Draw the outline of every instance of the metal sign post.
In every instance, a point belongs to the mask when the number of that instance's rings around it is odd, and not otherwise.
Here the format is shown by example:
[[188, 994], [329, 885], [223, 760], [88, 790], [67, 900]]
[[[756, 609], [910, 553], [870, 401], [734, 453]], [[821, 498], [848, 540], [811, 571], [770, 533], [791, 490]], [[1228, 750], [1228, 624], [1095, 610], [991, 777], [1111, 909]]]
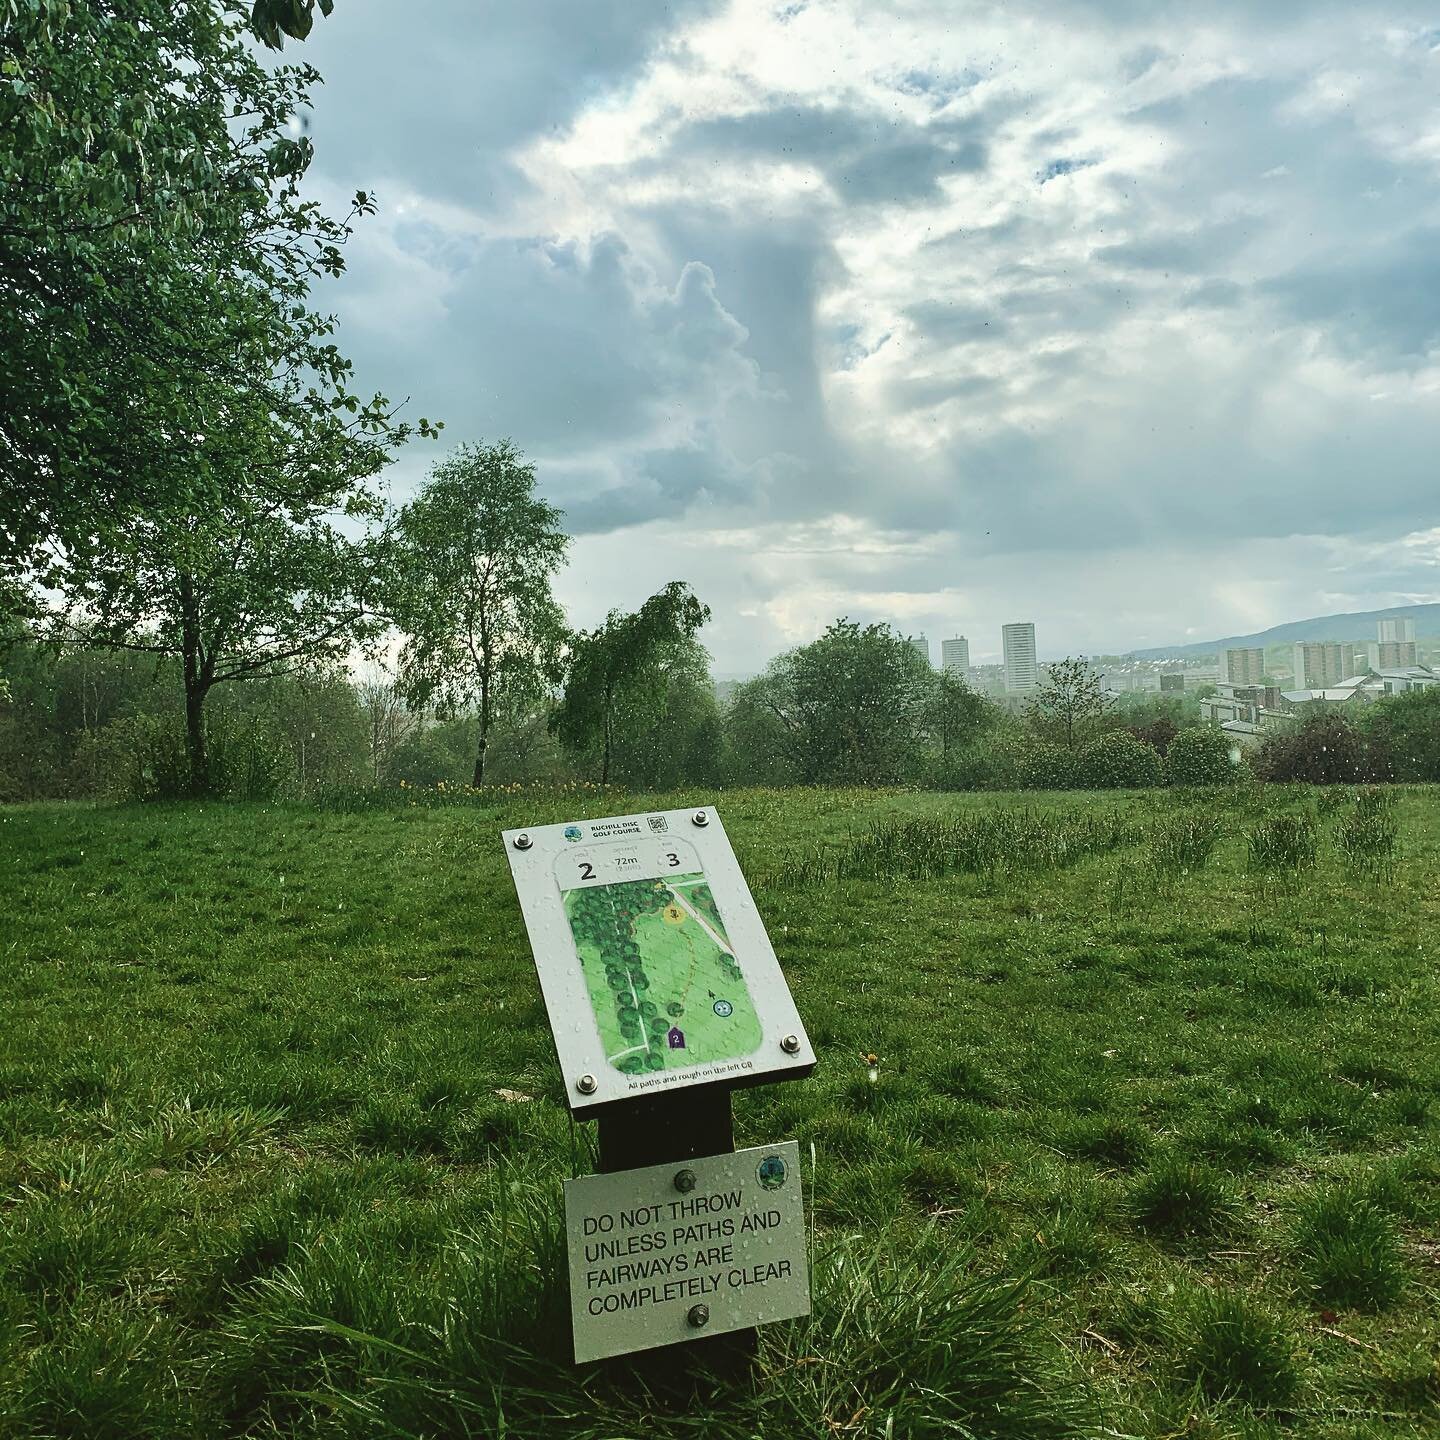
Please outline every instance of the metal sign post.
[[[731, 1334], [730, 1351], [753, 1324], [809, 1312], [798, 1166], [792, 1147], [771, 1146], [733, 1158], [730, 1094], [735, 1087], [808, 1075], [816, 1059], [719, 816], [708, 808], [645, 814], [503, 832], [572, 1112], [599, 1120], [599, 1176], [566, 1182], [576, 1360], [621, 1354], [708, 1335]], [[714, 1235], [703, 1244], [686, 1216], [712, 1192], [727, 1198]], [[782, 1206], [765, 1195], [764, 1176], [744, 1171], [751, 1160], [789, 1178]], [[764, 1249], [787, 1249], [786, 1268], [746, 1262], [748, 1238], [756, 1237]], [[691, 1179], [702, 1193], [689, 1201], [672, 1189]], [[695, 1309], [699, 1284], [706, 1286], [706, 1302]]]

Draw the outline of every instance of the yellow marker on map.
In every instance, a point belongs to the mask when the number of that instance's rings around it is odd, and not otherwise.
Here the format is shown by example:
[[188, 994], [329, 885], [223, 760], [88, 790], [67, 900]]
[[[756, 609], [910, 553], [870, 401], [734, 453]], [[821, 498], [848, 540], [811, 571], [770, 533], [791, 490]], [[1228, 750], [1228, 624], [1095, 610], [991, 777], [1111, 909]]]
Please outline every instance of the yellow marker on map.
[[677, 904], [673, 902], [664, 908], [663, 917], [666, 922], [672, 925], [681, 925], [687, 917], [685, 911]]

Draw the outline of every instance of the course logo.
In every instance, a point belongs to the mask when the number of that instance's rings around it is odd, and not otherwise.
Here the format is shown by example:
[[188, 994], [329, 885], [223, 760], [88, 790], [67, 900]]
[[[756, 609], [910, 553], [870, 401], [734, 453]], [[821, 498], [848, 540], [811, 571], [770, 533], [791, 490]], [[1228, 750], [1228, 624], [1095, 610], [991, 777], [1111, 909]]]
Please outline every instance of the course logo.
[[563, 832], [566, 842], [579, 842], [583, 837], [583, 833], [581, 827], [577, 825], [572, 824], [566, 826]]
[[761, 1160], [757, 1168], [757, 1177], [762, 1188], [767, 1191], [774, 1191], [783, 1187], [787, 1178], [787, 1165], [780, 1155], [770, 1155]]
[[652, 815], [648, 817], [648, 824], [651, 831], [657, 833], [663, 833], [668, 831], [668, 819], [663, 815]]

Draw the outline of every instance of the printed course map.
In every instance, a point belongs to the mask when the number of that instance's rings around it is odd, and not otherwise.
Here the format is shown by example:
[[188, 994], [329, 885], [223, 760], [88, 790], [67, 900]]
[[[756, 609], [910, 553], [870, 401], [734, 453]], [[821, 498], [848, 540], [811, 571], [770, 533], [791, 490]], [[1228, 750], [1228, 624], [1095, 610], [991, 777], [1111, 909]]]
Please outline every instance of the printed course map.
[[762, 1038], [760, 1022], [704, 874], [690, 873], [573, 889], [564, 892], [565, 909], [607, 1057], [616, 1069], [633, 1074], [743, 1058], [757, 1051]]

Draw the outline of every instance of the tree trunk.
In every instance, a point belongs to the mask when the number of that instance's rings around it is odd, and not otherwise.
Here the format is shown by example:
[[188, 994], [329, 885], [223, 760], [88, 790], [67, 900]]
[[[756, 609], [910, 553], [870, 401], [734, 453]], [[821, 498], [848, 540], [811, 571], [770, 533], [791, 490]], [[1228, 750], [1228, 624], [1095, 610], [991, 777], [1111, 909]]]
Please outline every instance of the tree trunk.
[[210, 787], [208, 756], [204, 727], [204, 703], [211, 682], [210, 667], [206, 664], [202, 649], [198, 605], [191, 576], [181, 575], [180, 580], [183, 667], [186, 702], [187, 750], [189, 770], [189, 793], [197, 798], [208, 795]]
[[192, 681], [187, 664], [186, 685], [187, 748], [189, 763], [189, 789], [192, 796], [203, 797], [209, 793], [208, 755], [204, 729], [204, 711], [205, 691]]
[[479, 731], [476, 755], [471, 784], [473, 788], [479, 788], [483, 780], [490, 719], [490, 700], [488, 674], [482, 673], [480, 691], [480, 707], [478, 725]]
[[611, 754], [611, 719], [609, 707], [607, 703], [603, 721], [602, 770], [600, 781], [602, 786], [608, 784], [608, 778]]

